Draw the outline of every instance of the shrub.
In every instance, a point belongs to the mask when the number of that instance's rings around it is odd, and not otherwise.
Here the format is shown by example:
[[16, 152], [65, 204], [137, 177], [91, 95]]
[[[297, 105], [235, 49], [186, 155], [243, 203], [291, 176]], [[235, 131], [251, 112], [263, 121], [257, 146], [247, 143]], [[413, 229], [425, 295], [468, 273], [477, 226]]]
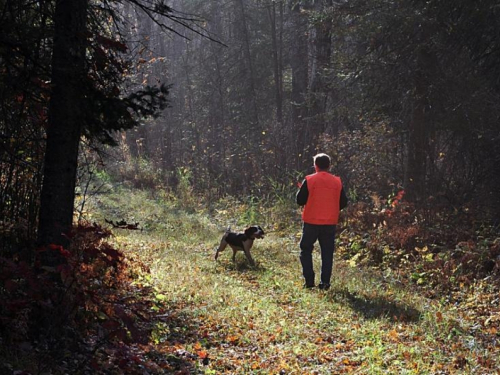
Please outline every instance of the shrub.
[[[11, 358], [26, 357], [24, 349], [31, 343], [37, 342], [37, 350], [29, 353], [33, 358], [26, 359], [24, 367], [37, 367], [37, 371], [44, 372], [44, 368], [52, 368], [68, 358], [61, 354], [66, 349], [85, 345], [76, 352], [85, 353], [92, 349], [81, 339], [93, 336], [94, 350], [100, 345], [98, 340], [113, 340], [125, 343], [147, 343], [149, 333], [139, 325], [144, 315], [138, 316], [131, 312], [121, 296], [126, 292], [135, 273], [148, 270], [136, 262], [134, 268], [121, 251], [115, 249], [104, 240], [112, 233], [98, 225], [82, 224], [75, 228], [72, 234], [72, 244], [69, 250], [57, 245], [52, 245], [37, 249], [36, 261], [32, 264], [22, 261], [18, 262], [2, 257], [0, 261], [0, 331], [3, 346], [10, 348], [9, 353], [0, 353], [9, 358], [3, 358], [3, 363], [8, 363]], [[38, 259], [43, 252], [58, 252], [66, 261], [56, 268], [42, 266]], [[78, 367], [78, 361], [90, 361], [86, 357], [74, 360]], [[141, 304], [147, 310], [149, 301], [145, 299]]]

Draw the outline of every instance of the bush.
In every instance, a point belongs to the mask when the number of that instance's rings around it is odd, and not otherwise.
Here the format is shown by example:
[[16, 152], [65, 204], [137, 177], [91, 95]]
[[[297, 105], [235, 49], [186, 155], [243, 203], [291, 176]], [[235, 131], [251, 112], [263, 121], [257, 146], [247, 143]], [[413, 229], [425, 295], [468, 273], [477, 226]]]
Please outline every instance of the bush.
[[[128, 261], [122, 252], [114, 248], [103, 240], [111, 235], [110, 231], [96, 225], [85, 224], [77, 226], [72, 234], [72, 244], [69, 250], [53, 244], [36, 250], [36, 261], [32, 264], [10, 260], [4, 257], [0, 258], [0, 332], [2, 339], [1, 346], [10, 350], [0, 353], [5, 368], [12, 368], [20, 358], [22, 363], [16, 365], [39, 373], [63, 365], [66, 371], [72, 372], [67, 366], [86, 367], [91, 366], [92, 359], [91, 352], [107, 341], [117, 341], [123, 343], [147, 343], [149, 332], [141, 324], [149, 309], [147, 297], [140, 303], [143, 308], [140, 316], [133, 313], [121, 296], [128, 290], [135, 274], [148, 271], [142, 265]], [[38, 260], [44, 252], [55, 252], [66, 261], [55, 268], [42, 266]], [[74, 353], [80, 353], [80, 357], [68, 360]], [[35, 345], [37, 349], [26, 352], [27, 348]]]

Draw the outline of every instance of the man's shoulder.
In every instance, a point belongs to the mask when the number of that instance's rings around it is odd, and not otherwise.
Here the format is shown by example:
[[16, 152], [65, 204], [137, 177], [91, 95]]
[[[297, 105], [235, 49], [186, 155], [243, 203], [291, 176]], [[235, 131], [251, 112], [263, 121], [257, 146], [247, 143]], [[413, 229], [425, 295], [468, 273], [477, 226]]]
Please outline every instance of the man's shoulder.
[[326, 177], [332, 180], [339, 180], [339, 181], [341, 180], [340, 176], [338, 176], [332, 173], [329, 172], [327, 173], [328, 177]]

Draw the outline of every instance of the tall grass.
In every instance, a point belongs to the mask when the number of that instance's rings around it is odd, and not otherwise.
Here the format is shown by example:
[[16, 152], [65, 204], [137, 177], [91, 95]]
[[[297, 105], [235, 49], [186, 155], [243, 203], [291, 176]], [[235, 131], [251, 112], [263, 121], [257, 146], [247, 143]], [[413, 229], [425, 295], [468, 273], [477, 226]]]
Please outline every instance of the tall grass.
[[[190, 353], [195, 372], [210, 374], [230, 373], [235, 374], [332, 374], [347, 373], [370, 374], [402, 374], [499, 373], [499, 341], [493, 334], [491, 341], [478, 340], [474, 335], [474, 322], [464, 319], [452, 308], [444, 303], [427, 299], [401, 282], [397, 275], [361, 269], [336, 257], [332, 287], [328, 292], [302, 289], [301, 269], [298, 257], [298, 238], [300, 223], [292, 204], [287, 209], [282, 204], [279, 217], [250, 198], [245, 204], [227, 197], [208, 210], [201, 205], [187, 213], [177, 200], [155, 199], [148, 192], [123, 190], [116, 194], [103, 196], [94, 202], [93, 219], [121, 219], [141, 223], [142, 231], [115, 231], [115, 241], [123, 250], [147, 263], [152, 273], [138, 281], [138, 285], [154, 287], [160, 300], [166, 304], [175, 323], [159, 324], [151, 339], [165, 355]], [[216, 263], [212, 257], [227, 223], [237, 230], [256, 220], [265, 220], [263, 224], [270, 233], [265, 239], [256, 241], [252, 250], [258, 266], [250, 268], [241, 252], [233, 265], [229, 251], [223, 252]], [[314, 260], [317, 274], [320, 262], [316, 251]], [[283, 224], [276, 229], [276, 220]]]

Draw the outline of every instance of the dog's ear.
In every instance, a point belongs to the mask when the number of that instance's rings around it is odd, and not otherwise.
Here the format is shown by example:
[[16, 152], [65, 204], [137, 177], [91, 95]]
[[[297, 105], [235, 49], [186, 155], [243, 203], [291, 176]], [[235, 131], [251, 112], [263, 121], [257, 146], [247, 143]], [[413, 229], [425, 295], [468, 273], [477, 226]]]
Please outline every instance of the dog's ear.
[[247, 228], [246, 228], [244, 232], [244, 234], [248, 237], [250, 236], [256, 232], [257, 232], [257, 230], [255, 226], [251, 226]]

